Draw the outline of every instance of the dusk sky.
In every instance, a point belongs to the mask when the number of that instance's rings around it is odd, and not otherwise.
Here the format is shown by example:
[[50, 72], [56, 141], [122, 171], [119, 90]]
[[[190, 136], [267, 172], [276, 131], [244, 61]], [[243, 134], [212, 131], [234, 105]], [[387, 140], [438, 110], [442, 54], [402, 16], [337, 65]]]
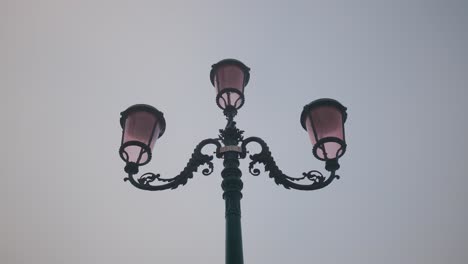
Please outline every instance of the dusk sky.
[[152, 161], [139, 171], [160, 173], [165, 177], [173, 177], [183, 169], [197, 144], [203, 139], [216, 137], [225, 124], [225, 118], [215, 102], [215, 91], [209, 80], [210, 65], [226, 58], [237, 58], [251, 68], [251, 79], [245, 90], [246, 100], [237, 117], [237, 125], [248, 136], [259, 136], [268, 143], [278, 165], [289, 176], [299, 177], [303, 172], [315, 169], [324, 171], [324, 164], [313, 157], [311, 143], [299, 120], [303, 106], [318, 98], [335, 98], [348, 108], [348, 119], [345, 125], [348, 148], [341, 160], [340, 179], [323, 189], [309, 192], [289, 190], [275, 184], [264, 171], [257, 178], [248, 173], [248, 159], [240, 161], [243, 174], [242, 224], [245, 263], [294, 264], [320, 263], [393, 264], [464, 264], [468, 262], [468, 157], [468, 121], [466, 110], [468, 95], [468, 1], [312, 1], [256, 1], [40, 0], [0, 0], [0, 92], [1, 125], [0, 244], [0, 264], [93, 264], [141, 264], [224, 263], [225, 223], [221, 184], [222, 161], [217, 159], [213, 174], [206, 177], [199, 173], [186, 185], [175, 190], [152, 192], [138, 190], [123, 180], [125, 164], [118, 155], [121, 133], [119, 113], [134, 103], [147, 103], [164, 112], [167, 124], [165, 133], [156, 144]]

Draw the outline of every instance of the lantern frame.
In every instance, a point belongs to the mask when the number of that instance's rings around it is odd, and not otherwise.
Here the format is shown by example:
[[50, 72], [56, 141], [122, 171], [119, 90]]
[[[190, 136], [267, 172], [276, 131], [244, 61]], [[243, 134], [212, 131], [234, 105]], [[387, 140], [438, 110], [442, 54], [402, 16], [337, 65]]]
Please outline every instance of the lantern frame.
[[[218, 107], [224, 110], [229, 107], [233, 107], [239, 110], [243, 105], [245, 101], [244, 91], [249, 81], [250, 77], [250, 68], [240, 61], [235, 59], [224, 59], [215, 64], [213, 64], [210, 73], [210, 79], [212, 84], [216, 89], [217, 94], [216, 99], [216, 103]], [[241, 70], [243, 74], [243, 82], [242, 86], [240, 90], [236, 88], [230, 87], [221, 88], [219, 84], [219, 79], [217, 84], [215, 84], [215, 78], [217, 74], [219, 69], [224, 66], [229, 66], [227, 65], [236, 66]], [[223, 96], [227, 94], [228, 101], [230, 100], [231, 93], [236, 93], [239, 97], [235, 102], [227, 102]], [[219, 103], [221, 98], [224, 102], [224, 107]], [[240, 100], [239, 104], [236, 103]]]
[[[159, 125], [160, 132], [159, 130], [158, 139], [164, 134], [166, 126], [166, 122], [163, 113], [154, 107], [150, 105], [144, 104], [136, 104], [129, 107], [121, 113], [120, 123], [122, 128], [122, 132], [121, 145], [119, 149], [119, 153], [121, 158], [128, 164], [132, 163], [138, 166], [145, 165], [151, 161], [152, 157], [152, 151], [149, 145], [153, 140], [154, 135], [154, 131]], [[141, 141], [135, 140], [124, 142], [126, 121], [128, 117], [132, 114], [138, 112], [146, 112], [151, 114], [155, 116], [156, 121], [153, 126], [152, 131], [148, 140], [148, 144]], [[125, 149], [130, 146], [136, 146], [141, 148], [141, 151], [139, 155], [139, 160], [142, 154], [146, 153], [148, 155], [147, 159], [143, 162], [132, 162], [128, 160], [130, 159], [129, 155]]]
[[[328, 161], [342, 157], [346, 151], [347, 144], [346, 143], [345, 130], [344, 125], [346, 121], [347, 117], [347, 108], [340, 103], [336, 100], [328, 98], [322, 98], [313, 101], [309, 104], [305, 105], [301, 114], [300, 121], [303, 128], [309, 133], [306, 125], [307, 119], [309, 119], [313, 130], [312, 133], [315, 139], [315, 143], [312, 151], [314, 156], [319, 160], [324, 161]], [[316, 128], [311, 113], [313, 109], [321, 106], [330, 106], [336, 108], [341, 114], [341, 120], [342, 122], [341, 127], [343, 138], [341, 139], [337, 137], [325, 137], [318, 139]], [[332, 142], [337, 143], [341, 147], [337, 150], [336, 157], [331, 159], [326, 157], [325, 144]], [[319, 148], [323, 151], [325, 157], [320, 157], [317, 152]]]

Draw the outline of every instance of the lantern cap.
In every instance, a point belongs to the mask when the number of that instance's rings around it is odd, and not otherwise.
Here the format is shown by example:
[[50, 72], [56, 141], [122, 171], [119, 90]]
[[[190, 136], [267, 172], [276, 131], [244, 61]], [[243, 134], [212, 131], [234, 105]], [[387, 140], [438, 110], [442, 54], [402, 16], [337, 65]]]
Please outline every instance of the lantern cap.
[[215, 85], [214, 83], [214, 79], [217, 69], [222, 66], [229, 65], [234, 65], [240, 67], [244, 74], [244, 85], [245, 87], [248, 83], [250, 78], [250, 68], [240, 61], [235, 59], [224, 59], [215, 64], [212, 65], [212, 68], [210, 72], [210, 79], [213, 86]]
[[332, 106], [337, 108], [342, 113], [343, 119], [343, 123], [346, 121], [347, 117], [347, 111], [346, 113], [347, 108], [341, 104], [341, 103], [336, 100], [328, 98], [322, 98], [313, 101], [310, 103], [304, 106], [303, 111], [302, 111], [300, 120], [302, 127], [306, 130], [307, 130], [306, 125], [306, 120], [311, 109], [322, 106]]
[[136, 104], [129, 107], [121, 113], [120, 123], [122, 128], [124, 128], [125, 122], [127, 118], [131, 113], [144, 111], [142, 112], [147, 112], [156, 116], [160, 126], [160, 132], [158, 138], [162, 136], [164, 134], [166, 126], [166, 122], [163, 113], [154, 107], [150, 105], [144, 104]]

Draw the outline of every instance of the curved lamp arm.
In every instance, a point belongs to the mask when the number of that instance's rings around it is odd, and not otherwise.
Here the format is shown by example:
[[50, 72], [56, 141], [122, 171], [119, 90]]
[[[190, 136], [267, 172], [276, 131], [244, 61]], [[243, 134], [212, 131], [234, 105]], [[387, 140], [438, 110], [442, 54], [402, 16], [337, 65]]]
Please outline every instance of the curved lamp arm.
[[[197, 171], [199, 166], [203, 165], [207, 165], [208, 167], [202, 170], [202, 174], [206, 176], [211, 174], [213, 171], [212, 155], [203, 154], [201, 151], [206, 145], [212, 144], [216, 146], [216, 154], [218, 157], [221, 146], [219, 139], [205, 139], [196, 146], [192, 155], [186, 166], [179, 175], [172, 178], [161, 178], [160, 174], [146, 173], [142, 175], [137, 179], [134, 178], [135, 174], [130, 172], [128, 173], [128, 177], [123, 180], [128, 181], [134, 186], [140, 189], [150, 191], [156, 191], [170, 189], [175, 189], [181, 185], [185, 185], [190, 178], [193, 178], [193, 174]], [[150, 185], [155, 180], [166, 183], [161, 185]]]
[[[341, 176], [335, 175], [335, 170], [331, 170], [329, 178], [325, 178], [322, 173], [316, 170], [312, 170], [308, 172], [304, 172], [302, 177], [296, 178], [285, 175], [276, 164], [267, 144], [261, 138], [255, 137], [250, 137], [243, 140], [241, 147], [242, 151], [241, 158], [245, 158], [247, 154], [246, 146], [251, 142], [255, 142], [261, 146], [261, 151], [256, 154], [250, 155], [250, 159], [252, 160], [249, 165], [249, 171], [252, 175], [257, 176], [260, 174], [260, 169], [253, 167], [257, 163], [262, 163], [265, 167], [265, 171], [269, 171], [269, 177], [274, 179], [276, 184], [283, 185], [286, 189], [309, 190], [316, 190], [325, 187], [331, 183], [335, 178], [339, 179]], [[294, 181], [307, 180], [313, 183], [303, 184], [295, 183]]]

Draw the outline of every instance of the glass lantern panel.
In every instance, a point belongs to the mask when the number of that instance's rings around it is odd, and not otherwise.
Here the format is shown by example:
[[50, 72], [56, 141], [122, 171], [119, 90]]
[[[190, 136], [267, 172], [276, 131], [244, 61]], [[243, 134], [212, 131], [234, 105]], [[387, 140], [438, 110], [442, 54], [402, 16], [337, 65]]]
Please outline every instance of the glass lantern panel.
[[[323, 147], [318, 146], [320, 147], [317, 150], [317, 156], [318, 156], [322, 159], [332, 159], [341, 156], [343, 151], [341, 146], [339, 143], [333, 142], [327, 142], [323, 144]], [[326, 156], [325, 158], [325, 154], [326, 153]], [[324, 151], [325, 149], [325, 153], [324, 153]]]
[[[306, 121], [306, 127], [311, 141], [313, 145], [323, 138], [330, 137], [339, 139], [344, 141], [343, 128], [343, 123], [342, 114], [340, 110], [333, 106], [325, 105], [323, 106], [319, 106], [311, 109], [308, 117]], [[317, 155], [322, 158], [326, 157], [322, 151], [325, 151], [328, 159], [334, 158], [341, 155], [342, 150], [340, 149], [341, 145], [335, 142], [328, 142], [320, 146], [317, 150]]]
[[134, 145], [130, 145], [125, 148], [125, 151], [128, 156], [128, 158], [127, 162], [133, 162], [139, 164], [141, 164], [146, 163], [149, 157], [147, 152], [143, 151], [145, 150], [139, 146]]
[[[137, 112], [129, 113], [125, 123], [125, 128], [123, 142], [124, 143], [131, 141], [137, 141], [142, 143], [148, 146], [152, 151], [155, 143], [159, 135], [160, 131], [160, 127], [158, 118], [154, 114], [144, 111]], [[148, 154], [143, 152], [142, 148], [138, 146], [130, 146], [125, 149], [129, 156], [129, 161], [135, 162], [138, 160], [138, 156], [141, 154], [142, 156], [139, 163], [143, 163], [143, 159], [148, 159]]]
[[228, 65], [230, 64], [221, 66], [217, 69], [214, 81], [216, 89], [217, 89], [218, 93], [227, 88], [233, 88], [239, 90], [243, 94], [244, 86], [244, 73], [240, 67], [236, 65]]
[[242, 104], [242, 100], [240, 97], [240, 95], [234, 92], [226, 92], [222, 94], [222, 95], [218, 100], [220, 105], [223, 109], [226, 108], [227, 105], [229, 105], [233, 106], [237, 108]]

